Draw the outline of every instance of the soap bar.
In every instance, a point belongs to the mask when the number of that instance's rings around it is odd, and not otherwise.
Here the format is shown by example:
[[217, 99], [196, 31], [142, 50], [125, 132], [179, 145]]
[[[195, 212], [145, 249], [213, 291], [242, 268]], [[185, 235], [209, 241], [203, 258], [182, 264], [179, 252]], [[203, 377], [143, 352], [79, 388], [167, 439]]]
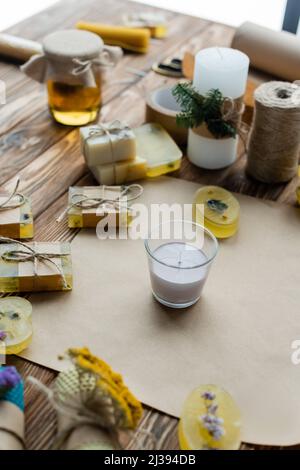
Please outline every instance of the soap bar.
[[182, 450], [238, 450], [241, 443], [241, 416], [239, 408], [231, 396], [224, 390], [214, 385], [202, 385], [192, 392], [184, 404], [178, 428], [180, 448]]
[[[70, 244], [65, 242], [38, 242], [22, 244], [16, 242], [8, 241], [0, 237], [0, 293], [23, 292], [72, 290], [72, 269]], [[18, 254], [22, 253], [22, 260], [17, 259]]]
[[81, 148], [86, 160], [88, 166], [96, 166], [106, 164], [110, 164], [114, 162], [133, 160], [136, 155], [136, 149], [135, 136], [133, 132], [130, 128], [122, 128], [118, 129], [113, 127], [113, 123], [105, 123], [105, 129], [108, 129], [107, 132], [102, 131], [100, 126], [88, 126], [80, 128]]
[[[24, 198], [24, 203], [19, 207], [12, 209], [6, 209], [4, 210], [0, 208], [0, 236], [19, 239], [32, 238], [33, 236], [33, 218], [30, 199], [28, 198]], [[0, 196], [0, 206], [7, 200], [7, 196]]]
[[104, 24], [79, 21], [76, 25], [76, 28], [86, 30], [99, 35], [103, 40], [105, 44], [122, 47], [123, 48], [135, 52], [146, 53], [149, 47], [151, 34], [149, 30], [145, 28], [132, 28], [124, 26], [119, 26]]
[[121, 184], [138, 180], [143, 179], [147, 176], [147, 160], [138, 156], [133, 160], [119, 162], [112, 164], [101, 165], [93, 167], [90, 167], [91, 170], [98, 182], [102, 185], [106, 185]]
[[[117, 202], [121, 196], [122, 186], [116, 186], [108, 187], [106, 186], [86, 186], [82, 187], [69, 187], [69, 199], [68, 224], [69, 228], [96, 227], [98, 223], [104, 218], [109, 218], [109, 222], [110, 226], [126, 226], [130, 224], [132, 218], [130, 213], [130, 209], [126, 207], [125, 203], [119, 206]], [[98, 206], [90, 208], [88, 208], [88, 204], [90, 204], [94, 201], [97, 205], [97, 201], [102, 199], [108, 202], [100, 205], [100, 200]], [[74, 205], [80, 201], [85, 201], [82, 206], [80, 205]], [[116, 204], [115, 204], [111, 201], [116, 201]]]
[[155, 177], [180, 169], [182, 157], [182, 152], [175, 142], [162, 126], [156, 123], [150, 123], [134, 129], [134, 132], [136, 137], [137, 153], [139, 156], [147, 161], [147, 177]]
[[18, 354], [28, 347], [32, 338], [32, 304], [27, 300], [20, 297], [6, 297], [0, 299], [0, 339], [2, 336], [2, 344], [0, 340], [0, 354], [5, 354], [9, 355], [14, 354]]
[[194, 221], [201, 223], [204, 215], [204, 226], [208, 229], [218, 238], [228, 238], [232, 236], [237, 232], [239, 223], [240, 206], [238, 200], [228, 191], [220, 187], [214, 186], [204, 186], [196, 192], [194, 199], [194, 203], [193, 207], [194, 211]]

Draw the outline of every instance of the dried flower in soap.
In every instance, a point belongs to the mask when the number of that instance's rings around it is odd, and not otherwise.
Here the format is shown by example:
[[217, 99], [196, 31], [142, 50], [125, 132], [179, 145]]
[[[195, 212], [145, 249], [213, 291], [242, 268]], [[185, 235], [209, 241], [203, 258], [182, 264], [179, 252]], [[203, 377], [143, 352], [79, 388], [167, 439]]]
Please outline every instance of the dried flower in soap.
[[6, 332], [2, 331], [0, 331], [0, 341], [6, 340], [5, 339], [7, 335]]
[[0, 368], [0, 396], [17, 386], [21, 381], [21, 378], [17, 371], [15, 367], [11, 366], [7, 366], [7, 367]]
[[198, 418], [200, 424], [206, 429], [213, 440], [218, 441], [223, 437], [225, 433], [224, 426], [224, 420], [217, 416], [218, 407], [218, 403], [213, 403], [217, 396], [213, 392], [206, 391], [201, 395], [205, 402], [206, 413]]

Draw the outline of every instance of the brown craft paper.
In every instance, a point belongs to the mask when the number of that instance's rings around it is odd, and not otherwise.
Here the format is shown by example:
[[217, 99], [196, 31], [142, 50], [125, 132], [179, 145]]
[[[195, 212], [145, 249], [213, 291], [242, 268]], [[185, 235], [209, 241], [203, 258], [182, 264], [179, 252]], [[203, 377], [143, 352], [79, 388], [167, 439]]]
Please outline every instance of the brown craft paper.
[[[221, 242], [218, 256], [211, 270], [200, 301], [193, 307], [185, 311], [168, 310], [156, 302], [151, 293], [146, 256], [142, 240], [97, 240], [94, 230], [81, 231], [72, 243], [74, 271], [74, 289], [68, 296], [58, 293], [30, 296], [33, 303], [35, 332], [31, 346], [21, 355], [27, 359], [58, 370], [64, 366], [56, 357], [69, 347], [85, 345], [123, 374], [128, 385], [141, 401], [171, 415], [179, 416], [186, 396], [200, 384], [212, 383], [223, 387], [231, 393], [241, 408], [243, 419], [243, 440], [252, 443], [274, 445], [292, 445], [300, 442], [300, 366], [293, 365], [291, 359], [291, 343], [299, 337], [299, 268], [300, 264], [299, 245], [300, 211], [292, 207], [259, 200], [245, 196], [237, 196], [241, 205], [241, 216], [239, 232], [235, 237]], [[148, 203], [190, 203], [200, 185], [166, 177], [144, 182], [143, 200]]]
[[298, 80], [300, 76], [300, 41], [298, 36], [284, 31], [278, 32], [250, 22], [245, 22], [237, 30], [233, 39], [231, 47], [240, 50], [249, 56], [251, 65], [263, 71], [290, 81]]

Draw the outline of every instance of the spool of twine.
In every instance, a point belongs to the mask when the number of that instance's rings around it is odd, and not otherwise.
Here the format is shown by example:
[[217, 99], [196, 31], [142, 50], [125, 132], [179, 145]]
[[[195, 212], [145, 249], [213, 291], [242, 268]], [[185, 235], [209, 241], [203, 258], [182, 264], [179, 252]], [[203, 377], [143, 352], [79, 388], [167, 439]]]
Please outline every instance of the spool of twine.
[[259, 181], [267, 183], [283, 183], [291, 180], [297, 173], [299, 159], [300, 141], [300, 87], [296, 84], [285, 82], [277, 82], [273, 81], [262, 85], [256, 89], [254, 96], [256, 104], [254, 122], [249, 139], [247, 173]]

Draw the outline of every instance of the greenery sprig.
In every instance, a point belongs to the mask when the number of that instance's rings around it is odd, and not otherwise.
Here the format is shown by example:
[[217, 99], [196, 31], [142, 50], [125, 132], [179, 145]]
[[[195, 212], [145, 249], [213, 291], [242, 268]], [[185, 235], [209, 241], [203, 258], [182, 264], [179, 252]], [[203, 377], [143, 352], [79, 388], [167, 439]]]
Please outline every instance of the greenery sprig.
[[231, 120], [225, 120], [224, 117], [223, 107], [225, 99], [219, 89], [212, 89], [205, 95], [200, 95], [193, 86], [191, 82], [178, 83], [172, 90], [172, 93], [182, 110], [176, 117], [177, 123], [179, 126], [187, 128], [193, 128], [205, 123], [208, 129], [215, 138], [232, 137], [236, 137], [237, 133], [236, 123]]

